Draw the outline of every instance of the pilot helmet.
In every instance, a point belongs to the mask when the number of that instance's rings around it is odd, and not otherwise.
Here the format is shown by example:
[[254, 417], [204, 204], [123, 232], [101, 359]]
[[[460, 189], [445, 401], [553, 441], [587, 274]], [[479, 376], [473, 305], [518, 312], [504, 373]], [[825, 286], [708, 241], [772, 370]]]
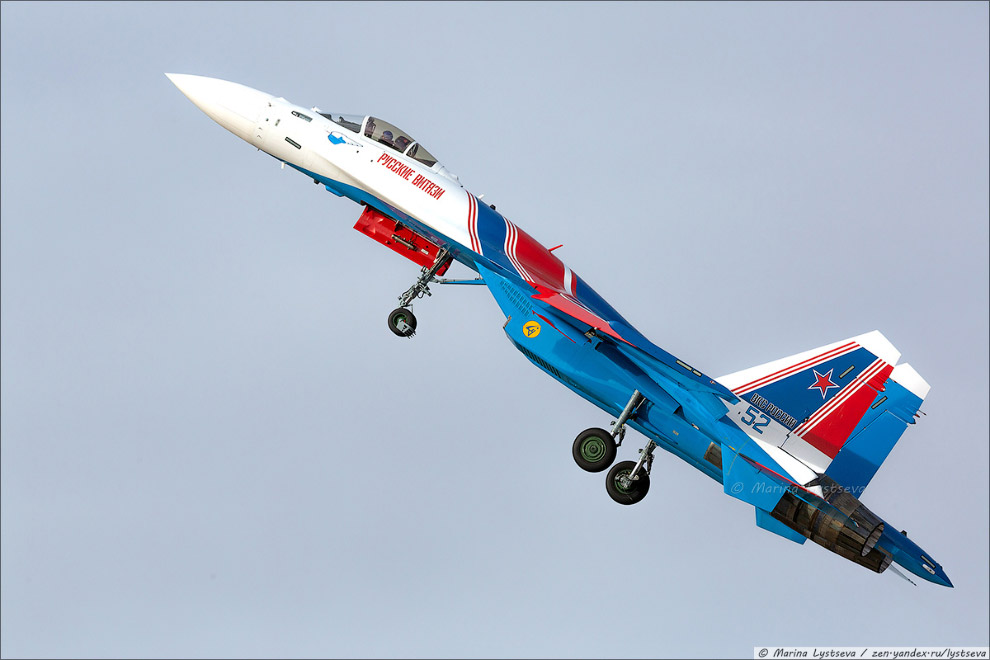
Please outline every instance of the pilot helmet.
[[384, 140], [385, 139], [389, 141], [392, 141], [393, 135], [391, 131], [389, 130], [385, 130], [382, 136]]

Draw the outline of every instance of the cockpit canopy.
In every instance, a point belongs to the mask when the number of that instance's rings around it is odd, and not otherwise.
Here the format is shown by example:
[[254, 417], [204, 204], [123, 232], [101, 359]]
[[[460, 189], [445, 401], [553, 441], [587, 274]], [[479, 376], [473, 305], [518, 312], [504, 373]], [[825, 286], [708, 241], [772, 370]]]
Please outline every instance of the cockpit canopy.
[[434, 167], [438, 161], [421, 145], [405, 132], [388, 122], [372, 116], [363, 117], [352, 115], [325, 113], [318, 113], [342, 127], [371, 139], [420, 162], [429, 167]]

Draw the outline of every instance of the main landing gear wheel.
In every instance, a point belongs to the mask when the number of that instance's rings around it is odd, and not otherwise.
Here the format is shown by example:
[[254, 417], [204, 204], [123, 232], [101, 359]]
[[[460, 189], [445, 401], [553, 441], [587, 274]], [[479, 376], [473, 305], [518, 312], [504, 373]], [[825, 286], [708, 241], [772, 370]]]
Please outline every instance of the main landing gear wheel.
[[403, 307], [399, 307], [391, 312], [388, 318], [388, 328], [395, 334], [400, 337], [410, 337], [414, 335], [417, 324], [416, 319], [411, 310]]
[[590, 428], [579, 434], [573, 443], [572, 454], [575, 461], [580, 468], [586, 471], [594, 473], [600, 472], [608, 468], [615, 459], [617, 451], [617, 445], [610, 432], [600, 428]]
[[624, 461], [615, 465], [609, 472], [606, 479], [606, 489], [610, 497], [619, 504], [628, 505], [634, 504], [642, 500], [648, 492], [650, 483], [649, 476], [641, 466], [637, 473], [637, 478], [633, 480], [629, 478], [637, 464], [633, 461]]

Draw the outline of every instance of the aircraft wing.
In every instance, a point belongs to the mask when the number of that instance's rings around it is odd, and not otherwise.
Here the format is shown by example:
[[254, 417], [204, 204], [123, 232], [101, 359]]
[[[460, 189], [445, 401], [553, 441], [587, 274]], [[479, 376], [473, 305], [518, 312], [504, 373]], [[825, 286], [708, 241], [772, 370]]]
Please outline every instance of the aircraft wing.
[[611, 323], [595, 313], [573, 295], [565, 292], [548, 288], [539, 284], [530, 284], [538, 291], [532, 298], [548, 305], [572, 320], [604, 333], [612, 338], [621, 342], [629, 343], [612, 327]]
[[720, 400], [734, 402], [739, 400], [728, 388], [649, 341], [610, 308], [602, 309], [593, 298], [585, 302], [575, 295], [538, 284], [529, 284], [538, 291], [531, 298], [553, 309], [557, 316], [584, 332], [593, 329], [601, 340], [609, 343], [620, 353], [639, 367], [662, 387], [671, 380], [693, 394], [699, 395], [704, 407], [717, 419], [727, 410]]
[[625, 357], [664, 386], [664, 380], [679, 383], [688, 391], [707, 393], [708, 397], [736, 402], [736, 396], [721, 384], [656, 346], [634, 328], [610, 305], [581, 278], [534, 238], [487, 205], [481, 204], [472, 196], [474, 210], [477, 214], [475, 226], [479, 245], [499, 276], [510, 280], [523, 295], [528, 293], [537, 306], [577, 329], [583, 334], [592, 329], [599, 339], [617, 347]]

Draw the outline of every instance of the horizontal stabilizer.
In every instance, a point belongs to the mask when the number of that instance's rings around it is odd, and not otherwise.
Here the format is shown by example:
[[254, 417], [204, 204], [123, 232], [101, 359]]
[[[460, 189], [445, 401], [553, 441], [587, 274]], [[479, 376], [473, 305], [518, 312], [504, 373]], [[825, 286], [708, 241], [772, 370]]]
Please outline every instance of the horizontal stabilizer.
[[799, 544], [803, 544], [807, 540], [805, 536], [801, 534], [774, 518], [766, 511], [759, 508], [755, 508], [756, 516], [756, 524], [760, 527], [784, 538]]
[[788, 490], [789, 483], [784, 478], [723, 443], [722, 450], [723, 487], [726, 494], [766, 511], [772, 511], [779, 500]]

